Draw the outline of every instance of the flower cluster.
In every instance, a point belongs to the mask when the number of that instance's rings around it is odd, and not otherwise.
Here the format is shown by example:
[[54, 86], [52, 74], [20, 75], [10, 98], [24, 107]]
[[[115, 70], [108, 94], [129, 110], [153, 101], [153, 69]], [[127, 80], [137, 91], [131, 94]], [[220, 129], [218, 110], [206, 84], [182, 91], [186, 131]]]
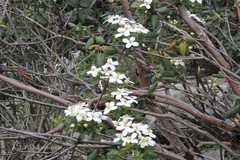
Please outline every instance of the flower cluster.
[[114, 142], [117, 142], [122, 141], [122, 145], [125, 146], [128, 144], [139, 144], [141, 148], [143, 148], [147, 146], [153, 146], [157, 143], [154, 140], [156, 137], [153, 133], [152, 131], [147, 124], [139, 123], [134, 123], [133, 120], [135, 119], [127, 115], [123, 115], [118, 121], [115, 121], [113, 122], [116, 128], [116, 130], [122, 132], [115, 135], [117, 136], [114, 140]]
[[113, 101], [105, 103], [106, 108], [105, 106], [104, 114], [107, 114], [114, 110], [115, 110], [122, 106], [127, 107], [131, 107], [131, 104], [134, 103], [138, 103], [136, 99], [138, 98], [135, 96], [131, 96], [129, 95], [133, 93], [132, 92], [128, 90], [123, 88], [124, 89], [119, 89], [118, 87], [117, 91], [112, 92], [111, 95], [116, 101], [116, 102]]
[[133, 20], [131, 20], [125, 17], [123, 17], [119, 15], [112, 15], [108, 17], [107, 22], [112, 24], [116, 24], [120, 27], [117, 30], [117, 32], [119, 33], [115, 34], [115, 38], [126, 37], [122, 39], [122, 42], [125, 43], [125, 47], [128, 48], [133, 47], [131, 46], [135, 47], [139, 46], [139, 43], [135, 41], [137, 39], [131, 34], [136, 33], [141, 33], [146, 34], [150, 31], [147, 29], [142, 25]]
[[102, 113], [102, 112], [92, 110], [87, 107], [89, 105], [86, 103], [78, 103], [76, 104], [75, 104], [71, 106], [70, 106], [64, 111], [66, 116], [75, 117], [78, 122], [85, 121], [89, 121], [87, 122], [93, 121], [99, 123], [100, 123], [106, 118]]
[[132, 92], [126, 89], [119, 89], [118, 87], [117, 91], [112, 92], [111, 95], [111, 96], [115, 98], [116, 101], [117, 99], [117, 101], [116, 105], [118, 106], [122, 106], [131, 107], [131, 104], [134, 103], [139, 103], [135, 100], [138, 98], [135, 96], [131, 96], [129, 95], [133, 93]]
[[[109, 83], [118, 84], [122, 84], [125, 82], [131, 82], [126, 76], [125, 74], [120, 73], [116, 72], [116, 65], [117, 67], [119, 63], [117, 61], [113, 61], [110, 57], [105, 64], [99, 68], [95, 67], [97, 66], [92, 66], [90, 71], [87, 72], [87, 74], [93, 76], [91, 77], [96, 77], [100, 74], [100, 78], [103, 79], [107, 79]], [[133, 93], [132, 92], [126, 89], [119, 89], [118, 87], [117, 91], [112, 92], [111, 95], [116, 101], [117, 102], [111, 101], [113, 102], [108, 102], [104, 105], [106, 106], [104, 112], [102, 113], [107, 114], [113, 110], [115, 110], [119, 108], [117, 107], [123, 106], [127, 107], [131, 107], [132, 102], [133, 103], [137, 103], [136, 99], [138, 98], [135, 96], [131, 96], [129, 95]], [[100, 86], [102, 86], [101, 83], [101, 79], [100, 81]], [[101, 90], [103, 90], [103, 87], [101, 87]]]
[[139, 0], [140, 4], [141, 3], [139, 7], [145, 7], [146, 9], [150, 9], [151, 7], [152, 0]]
[[102, 66], [99, 68], [95, 67], [97, 66], [92, 66], [90, 71], [87, 72], [87, 74], [92, 76], [93, 77], [98, 77], [96, 76], [101, 75], [100, 78], [103, 79], [108, 79], [109, 83], [118, 84], [123, 84], [125, 82], [130, 82], [126, 76], [125, 74], [120, 73], [116, 72], [116, 67], [118, 64], [118, 62], [117, 61], [113, 61], [110, 57], [108, 60], [107, 58], [107, 63]]

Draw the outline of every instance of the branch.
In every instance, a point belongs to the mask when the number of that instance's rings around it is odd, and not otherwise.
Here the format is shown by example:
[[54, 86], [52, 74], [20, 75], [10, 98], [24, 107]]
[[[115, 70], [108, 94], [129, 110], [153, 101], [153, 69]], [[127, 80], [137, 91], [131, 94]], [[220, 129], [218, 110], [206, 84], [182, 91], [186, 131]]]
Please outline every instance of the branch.
[[62, 105], [67, 106], [71, 104], [71, 102], [63, 99], [61, 97], [55, 96], [46, 92], [39, 90], [29, 85], [25, 85], [24, 83], [18, 81], [7, 77], [1, 74], [0, 75], [0, 80], [1, 80], [14, 86], [18, 88], [32, 93], [46, 97], [53, 100], [58, 103]]
[[129, 4], [128, 0], [121, 0], [122, 5], [124, 14], [124, 16], [128, 18], [132, 18], [132, 15], [129, 9]]
[[[214, 125], [225, 130], [226, 131], [228, 131], [235, 132], [233, 131], [240, 132], [240, 129], [235, 128], [235, 127], [228, 124], [221, 120], [211, 116], [204, 114], [201, 112], [197, 110], [188, 104], [182, 101], [170, 96], [166, 95], [162, 95], [162, 94], [158, 92], [155, 92], [151, 94], [157, 97], [156, 98], [156, 99], [158, 102], [174, 106], [175, 107], [192, 115], [198, 119], [202, 122], [209, 124]], [[146, 90], [137, 90], [133, 91], [133, 94], [137, 96], [144, 96], [148, 95], [148, 91]]]
[[[189, 15], [186, 8], [182, 6], [181, 6], [177, 8], [179, 9], [178, 10], [180, 14], [180, 15], [187, 24], [200, 38], [200, 43], [206, 48], [210, 55], [209, 56], [214, 58], [218, 63], [226, 69], [230, 69], [231, 67], [229, 63], [225, 60], [223, 56], [214, 45], [206, 33], [204, 28], [193, 20]], [[240, 96], [240, 88], [239, 84], [235, 82], [235, 81], [228, 77], [226, 77], [227, 80], [229, 84], [235, 93], [235, 94]], [[229, 75], [228, 72], [227, 75]]]

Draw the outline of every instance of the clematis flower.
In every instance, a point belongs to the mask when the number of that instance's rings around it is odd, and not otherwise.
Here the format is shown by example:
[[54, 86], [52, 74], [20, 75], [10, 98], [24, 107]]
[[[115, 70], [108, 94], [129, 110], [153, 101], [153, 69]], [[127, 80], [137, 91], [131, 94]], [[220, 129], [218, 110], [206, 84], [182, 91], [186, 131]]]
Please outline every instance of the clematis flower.
[[93, 65], [91, 68], [91, 70], [87, 72], [87, 74], [92, 76], [93, 77], [97, 77], [100, 72], [101, 72], [101, 68], [97, 68], [97, 67]]
[[140, 3], [140, 7], [145, 7], [146, 9], [150, 9], [151, 7], [152, 0], [140, 0], [141, 4]]
[[117, 24], [121, 21], [120, 20], [122, 17], [118, 15], [112, 15], [108, 17], [107, 22], [113, 24]]
[[145, 28], [142, 24], [137, 23], [133, 23], [135, 24], [132, 24], [132, 27], [131, 32], [140, 33], [146, 34], [150, 31], [149, 30]]
[[114, 72], [112, 72], [111, 76], [109, 78], [109, 83], [112, 83], [123, 84], [124, 80], [128, 78], [123, 74], [118, 73]]
[[127, 37], [130, 36], [130, 33], [132, 29], [131, 25], [127, 24], [122, 27], [119, 27], [117, 30], [118, 33], [115, 35], [115, 38], [118, 38], [123, 36]]
[[137, 101], [133, 99], [120, 99], [120, 101], [115, 104], [118, 106], [120, 106], [131, 107], [132, 103], [137, 103]]
[[144, 136], [140, 138], [139, 143], [141, 148], [143, 148], [147, 146], [153, 146], [157, 143], [150, 137], [144, 137]]
[[132, 92], [127, 89], [121, 88], [123, 89], [118, 88], [117, 91], [112, 92], [111, 95], [113, 97], [117, 100], [119, 100], [127, 96], [132, 93]]
[[108, 114], [109, 113], [113, 110], [116, 110], [118, 108], [115, 104], [115, 102], [108, 102], [104, 104], [106, 105], [104, 106], [106, 106], [104, 110], [104, 114]]
[[139, 43], [135, 41], [135, 37], [130, 37], [129, 39], [125, 38], [121, 41], [123, 42], [127, 45], [124, 46], [127, 48], [133, 47], [132, 46], [136, 47], [139, 46]]
[[108, 58], [107, 60], [107, 64], [106, 62], [102, 67], [103, 71], [107, 71], [107, 70], [111, 71], [115, 71], [116, 67], [118, 64], [118, 62], [116, 61], [114, 61], [110, 58]]

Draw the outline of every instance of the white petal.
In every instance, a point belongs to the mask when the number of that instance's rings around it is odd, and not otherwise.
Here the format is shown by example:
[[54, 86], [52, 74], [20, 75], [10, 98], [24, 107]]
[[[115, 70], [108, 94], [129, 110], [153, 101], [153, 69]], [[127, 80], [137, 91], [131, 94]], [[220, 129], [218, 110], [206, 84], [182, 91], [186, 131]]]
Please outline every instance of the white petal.
[[129, 41], [130, 40], [132, 42], [136, 41], [135, 40], [135, 37], [130, 37]]
[[126, 46], [126, 48], [130, 48], [132, 45], [129, 43], [127, 43]]
[[136, 47], [140, 45], [139, 44], [138, 42], [133, 42], [132, 45]]
[[122, 41], [122, 42], [127, 43], [129, 43], [129, 40], [127, 38], [123, 38]]

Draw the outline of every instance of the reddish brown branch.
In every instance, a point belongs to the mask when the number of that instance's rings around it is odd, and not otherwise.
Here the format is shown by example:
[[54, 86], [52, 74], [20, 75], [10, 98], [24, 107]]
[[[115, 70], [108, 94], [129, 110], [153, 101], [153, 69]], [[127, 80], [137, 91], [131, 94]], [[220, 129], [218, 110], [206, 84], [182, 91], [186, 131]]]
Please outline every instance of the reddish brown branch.
[[[0, 75], [0, 80], [1, 80], [14, 86], [18, 88], [32, 93], [46, 97], [55, 101], [56, 102], [65, 106], [70, 106], [68, 105], [73, 104], [69, 101], [65, 100], [60, 97], [52, 95], [48, 93], [37, 89], [31, 86], [25, 84], [16, 80], [9, 78], [1, 74]], [[105, 121], [109, 127], [114, 127], [114, 126], [111, 119], [108, 117]], [[49, 131], [50, 132], [55, 132], [55, 130], [54, 128], [53, 130]], [[59, 128], [56, 129], [58, 132], [59, 130]]]
[[[220, 65], [226, 69], [231, 69], [231, 67], [230, 63], [227, 62], [224, 57], [218, 50], [208, 36], [204, 28], [193, 20], [189, 15], [186, 8], [184, 7], [178, 7], [178, 8], [180, 15], [190, 28], [199, 36], [201, 41], [200, 42], [207, 50], [210, 57], [214, 57], [214, 58], [218, 63]], [[235, 82], [235, 81], [228, 77], [226, 77], [227, 80], [229, 84], [233, 90], [235, 94], [240, 96], [240, 88], [239, 84]], [[230, 77], [232, 76], [227, 73], [225, 74], [229, 75]]]
[[122, 5], [124, 14], [124, 16], [128, 18], [132, 18], [132, 16], [131, 12], [129, 8], [129, 4], [128, 0], [121, 0]]
[[0, 75], [0, 80], [10, 84], [18, 88], [32, 93], [46, 97], [53, 100], [58, 103], [62, 105], [67, 106], [70, 104], [71, 104], [71, 102], [63, 99], [57, 96], [55, 96], [46, 92], [39, 90], [29, 85], [27, 85], [23, 83], [13, 79], [7, 77], [1, 74]]
[[[228, 124], [221, 120], [211, 116], [204, 114], [201, 112], [193, 108], [193, 107], [186, 103], [173, 97], [166, 95], [162, 95], [161, 93], [155, 92], [151, 94], [157, 97], [155, 98], [158, 102], [170, 105], [175, 107], [188, 113], [192, 115], [198, 119], [202, 122], [209, 124], [214, 125], [227, 131], [232, 131], [230, 132], [236, 131], [240, 132], [240, 130], [235, 128], [235, 127]], [[146, 90], [135, 90], [134, 93], [134, 95], [141, 96], [148, 95], [148, 91]]]

